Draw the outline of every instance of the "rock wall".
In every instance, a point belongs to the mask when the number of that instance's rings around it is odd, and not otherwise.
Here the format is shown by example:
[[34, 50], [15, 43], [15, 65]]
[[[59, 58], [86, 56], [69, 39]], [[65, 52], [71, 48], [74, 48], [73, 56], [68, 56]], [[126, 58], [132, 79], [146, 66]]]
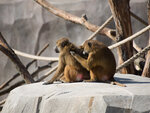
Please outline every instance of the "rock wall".
[[[69, 37], [71, 41], [78, 45], [79, 45], [90, 36], [92, 32], [89, 31], [85, 28], [81, 26], [64, 20], [50, 13], [32, 0], [0, 0], [0, 30], [8, 42], [12, 47], [16, 49], [27, 53], [34, 54], [47, 43], [51, 43], [50, 44], [49, 48], [41, 55], [46, 56], [59, 56], [53, 50], [56, 40], [62, 37]], [[77, 0], [73, 1], [69, 0], [47, 0], [51, 3], [58, 8], [59, 8], [75, 15], [81, 17], [82, 14], [86, 14], [90, 22], [97, 25], [101, 25], [111, 14], [109, 7], [108, 0]], [[11, 76], [16, 73], [15, 67], [12, 63], [4, 54], [0, 52], [0, 83], [2, 83], [8, 79]], [[146, 4], [146, 0], [131, 0], [131, 10], [141, 17], [147, 20]], [[139, 22], [132, 18], [133, 27], [135, 32], [139, 30], [144, 26]], [[109, 45], [111, 44], [111, 40], [105, 37], [101, 36], [97, 36], [97, 40], [98, 39], [106, 44]], [[138, 44], [143, 47], [146, 45], [146, 41], [148, 37], [146, 34], [142, 36], [142, 41], [137, 40]], [[22, 63], [27, 64], [32, 59], [27, 59], [20, 56]], [[114, 24], [112, 21], [109, 27], [114, 28]], [[40, 61], [39, 64], [44, 64], [44, 61]], [[34, 67], [30, 69], [31, 71]]]

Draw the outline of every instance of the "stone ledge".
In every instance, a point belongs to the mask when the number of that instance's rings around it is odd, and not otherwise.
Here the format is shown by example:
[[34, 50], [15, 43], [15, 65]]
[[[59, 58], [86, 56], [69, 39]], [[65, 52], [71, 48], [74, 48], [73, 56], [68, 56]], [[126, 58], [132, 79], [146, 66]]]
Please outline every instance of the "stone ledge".
[[77, 83], [57, 83], [49, 85], [42, 85], [42, 83], [38, 83], [27, 85], [22, 86], [17, 88], [12, 91], [9, 95], [2, 111], [2, 113], [130, 113], [128, 112], [133, 113], [133, 112], [140, 113], [149, 113], [150, 111], [150, 79], [133, 75], [130, 75], [116, 74], [115, 77], [116, 80], [126, 84], [127, 86], [128, 87], [123, 87], [115, 86], [110, 84], [102, 83], [81, 83], [83, 82]]

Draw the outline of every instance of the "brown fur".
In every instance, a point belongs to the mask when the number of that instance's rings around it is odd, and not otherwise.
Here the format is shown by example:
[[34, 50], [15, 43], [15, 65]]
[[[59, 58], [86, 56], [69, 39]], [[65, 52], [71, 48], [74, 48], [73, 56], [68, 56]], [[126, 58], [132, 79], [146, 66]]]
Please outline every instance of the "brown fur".
[[84, 53], [88, 53], [88, 57], [87, 59], [83, 58], [75, 52], [74, 54], [72, 51], [72, 54], [77, 61], [82, 64], [83, 68], [84, 66], [89, 72], [90, 70], [90, 80], [85, 80], [88, 81], [96, 81], [101, 82], [99, 81], [107, 82], [118, 85], [122, 86], [126, 86], [115, 81], [113, 77], [115, 73], [116, 69], [116, 62], [113, 54], [109, 48], [102, 43], [98, 41], [94, 40], [87, 40], [83, 45]]
[[58, 67], [53, 77], [50, 81], [46, 82], [45, 84], [53, 83], [53, 81], [55, 81], [63, 72], [64, 74], [62, 78], [61, 76], [61, 80], [64, 82], [73, 82], [82, 81], [84, 79], [89, 79], [89, 73], [86, 69], [82, 67], [80, 63], [78, 63], [76, 59], [70, 54], [70, 51], [78, 51], [79, 53], [83, 53], [79, 51], [82, 49], [77, 48], [75, 45], [70, 42], [69, 41], [67, 38], [62, 38], [60, 39], [56, 42], [56, 44], [57, 46], [55, 50], [57, 53], [59, 50], [59, 60]]

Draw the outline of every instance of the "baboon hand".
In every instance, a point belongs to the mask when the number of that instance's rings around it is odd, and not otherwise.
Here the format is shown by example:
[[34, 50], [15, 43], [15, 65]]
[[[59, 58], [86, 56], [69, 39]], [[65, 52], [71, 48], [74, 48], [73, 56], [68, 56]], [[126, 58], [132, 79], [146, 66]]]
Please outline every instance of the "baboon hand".
[[48, 85], [53, 83], [51, 82], [49, 82], [47, 81], [42, 84], [44, 85]]
[[76, 53], [74, 51], [70, 51], [70, 53], [73, 57]]

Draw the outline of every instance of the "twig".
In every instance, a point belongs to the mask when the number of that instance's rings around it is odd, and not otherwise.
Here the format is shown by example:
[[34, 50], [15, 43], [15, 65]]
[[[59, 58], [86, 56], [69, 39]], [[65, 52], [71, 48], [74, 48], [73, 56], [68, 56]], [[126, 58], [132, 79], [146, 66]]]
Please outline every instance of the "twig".
[[0, 106], [3, 105], [6, 101], [6, 99], [5, 99], [1, 101], [0, 102]]
[[[113, 18], [113, 16], [111, 16], [98, 28], [88, 39], [88, 40], [92, 40], [104, 27], [109, 23], [110, 23], [110, 22]], [[115, 41], [115, 35], [114, 37], [110, 37], [111, 39]]]
[[[0, 90], [1, 90], [7, 86], [8, 86], [10, 82], [11, 82], [18, 77], [19, 77], [20, 73], [18, 73], [16, 74], [9, 79], [1, 85], [0, 86]], [[26, 69], [28, 69], [31, 65], [32, 64], [37, 60], [34, 60], [30, 62], [26, 65]]]
[[141, 18], [136, 15], [132, 12], [130, 11], [131, 16], [138, 20], [139, 21], [143, 24], [147, 26], [148, 26], [148, 23], [146, 22]]
[[33, 60], [31, 61], [26, 65], [26, 69], [27, 69], [37, 60]]
[[49, 47], [49, 43], [45, 44], [43, 48], [37, 53], [37, 56], [39, 56]]
[[136, 38], [145, 32], [150, 29], [150, 25], [148, 25], [148, 26], [144, 28], [138, 32], [127, 38], [113, 45], [109, 46], [109, 49], [113, 49], [117, 47], [122, 45], [123, 44], [132, 40]]
[[24, 84], [26, 82], [22, 81], [19, 81], [21, 82], [18, 82], [6, 89], [0, 92], [0, 96], [1, 96], [8, 93], [13, 89]]
[[[35, 55], [39, 56], [48, 48], [49, 44], [50, 43], [45, 44], [44, 47]], [[32, 64], [38, 60], [36, 59], [33, 60], [29, 63], [28, 63], [26, 67], [28, 70], [28, 67]]]
[[[38, 73], [47, 69], [50, 68], [52, 63], [51, 62], [46, 65], [38, 67], [36, 71], [31, 74], [32, 77], [35, 77]], [[54, 62], [53, 61], [53, 63], [54, 63]]]
[[148, 51], [150, 50], [150, 45], [144, 48], [144, 49], [133, 56], [129, 59], [119, 66], [117, 67], [116, 72], [119, 71], [119, 70], [133, 62], [133, 61], [139, 57], [144, 54]]
[[[79, 24], [85, 27], [89, 30], [93, 32], [94, 32], [100, 27], [95, 25], [94, 25], [89, 22], [86, 21], [86, 19], [82, 18], [76, 16], [66, 12], [55, 7], [51, 4], [45, 0], [33, 0], [35, 1], [40, 5], [46, 9], [50, 12], [57, 16], [69, 21], [73, 22], [74, 23]], [[109, 33], [112, 33], [110, 32], [115, 30], [110, 29], [105, 27], [104, 29], [99, 32], [100, 34], [105, 35], [112, 39], [113, 36]]]
[[1, 85], [0, 86], [0, 90], [1, 90], [7, 86], [8, 86], [11, 81], [17, 78], [20, 74], [18, 73], [13, 76], [8, 80]]
[[[43, 49], [39, 51], [36, 55], [39, 56], [49, 47], [49, 43], [48, 43], [44, 45]], [[37, 65], [37, 60], [33, 60], [36, 62], [36, 67]]]
[[58, 65], [56, 66], [46, 73], [40, 78], [35, 82], [37, 82], [41, 81], [47, 77], [55, 71], [56, 71], [56, 70], [58, 67]]

